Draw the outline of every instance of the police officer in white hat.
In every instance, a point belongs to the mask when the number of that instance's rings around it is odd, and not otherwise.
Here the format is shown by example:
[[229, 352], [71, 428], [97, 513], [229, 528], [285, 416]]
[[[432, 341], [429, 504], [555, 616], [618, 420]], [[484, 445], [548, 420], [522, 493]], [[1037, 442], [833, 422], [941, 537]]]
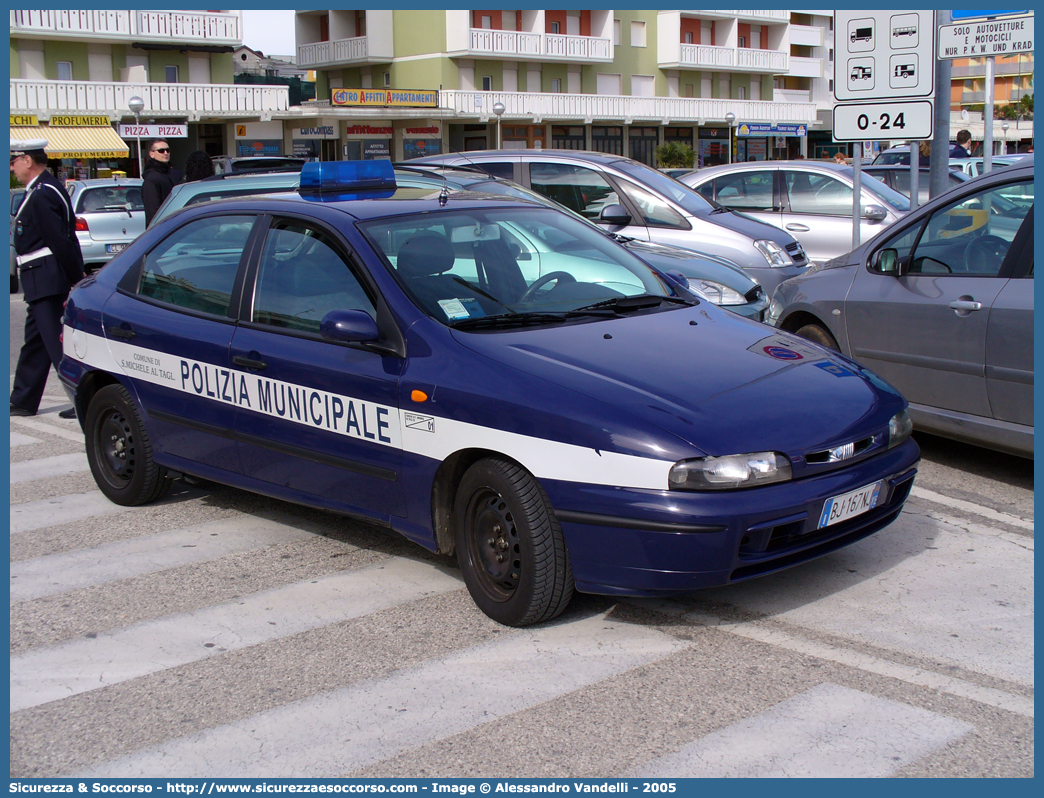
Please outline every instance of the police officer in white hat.
[[[10, 402], [11, 416], [31, 416], [36, 414], [42, 398], [50, 367], [59, 368], [62, 355], [61, 339], [63, 307], [73, 285], [85, 275], [80, 245], [75, 233], [75, 218], [68, 193], [57, 179], [46, 169], [47, 157], [44, 150], [48, 142], [43, 139], [20, 141], [12, 139], [10, 143], [11, 173], [28, 189], [15, 219], [14, 243], [24, 299], [28, 305], [23, 345], [20, 352]], [[62, 418], [75, 418], [75, 408], [58, 413]]]

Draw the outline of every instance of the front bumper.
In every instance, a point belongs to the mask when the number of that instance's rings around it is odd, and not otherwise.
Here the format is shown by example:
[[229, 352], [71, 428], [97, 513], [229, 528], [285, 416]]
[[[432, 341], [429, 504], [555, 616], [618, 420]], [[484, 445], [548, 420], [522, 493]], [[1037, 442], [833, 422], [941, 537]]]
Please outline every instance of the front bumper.
[[[878, 531], [896, 519], [912, 487], [920, 452], [912, 438], [891, 450], [842, 469], [791, 482], [740, 491], [707, 492], [653, 491], [548, 481], [545, 486], [560, 521], [567, 544], [577, 590], [589, 593], [640, 596], [680, 594], [703, 588], [726, 585], [788, 568], [834, 551]], [[825, 501], [879, 480], [885, 481], [877, 506], [861, 515], [822, 529], [817, 528]]]

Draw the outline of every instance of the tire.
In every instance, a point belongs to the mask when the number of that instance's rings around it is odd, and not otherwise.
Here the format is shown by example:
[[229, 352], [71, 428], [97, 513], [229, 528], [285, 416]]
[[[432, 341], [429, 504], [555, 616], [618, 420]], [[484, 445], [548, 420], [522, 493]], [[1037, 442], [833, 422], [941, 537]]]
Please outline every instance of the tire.
[[570, 601], [574, 588], [572, 573], [562, 531], [553, 514], [548, 498], [533, 476], [518, 465], [504, 459], [494, 457], [478, 461], [466, 471], [458, 487], [454, 504], [456, 552], [465, 583], [474, 601], [487, 616], [504, 625], [520, 627], [549, 620], [562, 612]]
[[797, 329], [795, 334], [820, 345], [835, 351], [840, 352], [840, 348], [836, 341], [829, 331], [818, 324], [812, 323]]
[[112, 502], [125, 506], [136, 506], [156, 500], [164, 493], [169, 484], [164, 471], [153, 459], [151, 442], [145, 432], [137, 406], [128, 391], [122, 385], [108, 385], [99, 390], [92, 399], [88, 408], [85, 423], [85, 443], [90, 469], [99, 488]]

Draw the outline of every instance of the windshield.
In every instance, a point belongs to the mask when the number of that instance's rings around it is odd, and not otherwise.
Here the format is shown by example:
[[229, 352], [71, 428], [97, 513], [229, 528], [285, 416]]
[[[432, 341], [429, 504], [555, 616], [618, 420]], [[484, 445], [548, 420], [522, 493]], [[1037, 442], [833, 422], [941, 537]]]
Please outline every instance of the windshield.
[[[416, 305], [444, 324], [467, 328], [466, 323], [488, 318], [507, 323], [550, 323], [568, 318], [614, 316], [613, 303], [628, 297], [643, 297], [640, 307], [632, 302], [624, 304], [627, 310], [657, 308], [679, 298], [649, 267], [587, 223], [551, 209], [510, 207], [490, 209], [466, 209], [377, 220], [359, 225]], [[600, 309], [585, 310], [598, 303]]]
[[642, 185], [655, 191], [693, 215], [704, 216], [714, 209], [714, 206], [688, 186], [661, 172], [636, 161], [621, 161], [612, 163], [614, 167], [633, 178]]
[[88, 187], [80, 195], [77, 201], [76, 214], [82, 214], [108, 212], [144, 211], [142, 189], [140, 185], [113, 185], [109, 186]]

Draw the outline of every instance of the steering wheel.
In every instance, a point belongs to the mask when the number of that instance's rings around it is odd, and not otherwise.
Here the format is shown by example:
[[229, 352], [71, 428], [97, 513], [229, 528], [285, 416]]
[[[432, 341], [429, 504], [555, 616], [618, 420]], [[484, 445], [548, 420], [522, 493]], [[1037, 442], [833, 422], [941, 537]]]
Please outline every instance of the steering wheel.
[[978, 274], [997, 274], [1011, 244], [999, 236], [987, 234], [983, 236], [971, 239], [964, 252], [964, 261], [968, 272]]
[[576, 280], [570, 273], [563, 271], [552, 271], [538, 278], [529, 287], [520, 298], [521, 302], [530, 301], [541, 288], [553, 281], [558, 280], [560, 284], [576, 282]]

